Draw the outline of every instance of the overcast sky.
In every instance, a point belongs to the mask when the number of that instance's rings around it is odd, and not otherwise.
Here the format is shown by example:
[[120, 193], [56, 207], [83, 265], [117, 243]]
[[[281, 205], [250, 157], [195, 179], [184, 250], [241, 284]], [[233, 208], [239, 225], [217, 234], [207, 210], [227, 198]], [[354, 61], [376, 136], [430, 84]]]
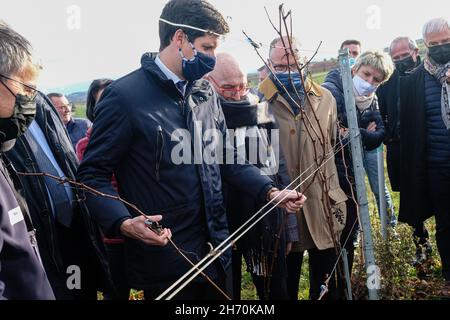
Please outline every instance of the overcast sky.
[[[155, 51], [159, 48], [158, 29], [158, 19], [166, 0], [127, 0], [123, 1], [99, 0], [24, 0], [6, 1], [2, 0], [0, 18], [8, 23], [31, 41], [44, 67], [39, 84], [44, 89], [65, 86], [102, 77], [116, 78], [138, 68], [141, 54], [147, 51]], [[230, 20], [231, 33], [218, 51], [227, 51], [235, 55], [240, 61], [245, 71], [253, 71], [262, 64], [251, 47], [244, 40], [242, 30], [246, 31], [253, 39], [264, 44], [263, 54], [267, 54], [267, 45], [276, 35], [266, 18], [264, 10], [265, 5], [276, 21], [278, 5], [283, 2], [286, 8], [293, 11], [294, 33], [301, 43], [304, 55], [311, 55], [320, 41], [324, 41], [318, 59], [329, 58], [337, 55], [337, 50], [343, 39], [354, 38], [363, 41], [363, 49], [384, 49], [394, 37], [401, 35], [407, 35], [417, 39], [421, 37], [421, 30], [424, 23], [431, 18], [438, 17], [450, 18], [450, 0], [433, 0], [421, 1], [422, 6], [410, 0], [343, 0], [339, 1], [323, 0], [210, 0]]]

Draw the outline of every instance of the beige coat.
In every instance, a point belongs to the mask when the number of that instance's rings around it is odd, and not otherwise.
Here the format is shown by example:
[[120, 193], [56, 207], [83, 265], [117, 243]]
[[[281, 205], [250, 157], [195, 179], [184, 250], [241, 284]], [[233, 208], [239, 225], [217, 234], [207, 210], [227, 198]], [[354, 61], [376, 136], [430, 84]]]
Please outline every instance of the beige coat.
[[[335, 99], [329, 91], [312, 82], [307, 81], [306, 85], [311, 104], [307, 100], [305, 108], [307, 116], [311, 119], [311, 124], [300, 115], [296, 116], [285, 99], [279, 94], [277, 88], [271, 80], [268, 78], [260, 84], [260, 90], [267, 100], [280, 128], [280, 140], [281, 150], [286, 160], [287, 166], [291, 180], [295, 179], [303, 172], [302, 178], [296, 182], [295, 186], [303, 182], [298, 190], [306, 195], [308, 199], [301, 212], [297, 214], [300, 241], [294, 244], [293, 251], [302, 251], [315, 248], [322, 250], [334, 247], [333, 237], [339, 243], [341, 233], [345, 226], [346, 216], [346, 207], [345, 202], [348, 198], [340, 187], [332, 149], [335, 144], [337, 130], [336, 125], [337, 112]], [[318, 158], [324, 157], [329, 160], [323, 165], [311, 184], [312, 178], [311, 174], [318, 168], [315, 159], [314, 144], [316, 144]], [[325, 136], [326, 148], [325, 152], [312, 128], [320, 135], [319, 126], [312, 110], [316, 113], [321, 128]], [[327, 212], [331, 212], [332, 233], [329, 226]], [[323, 175], [327, 182], [325, 189], [319, 174]], [[315, 141], [309, 136], [307, 128], [314, 137]], [[310, 176], [307, 181], [302, 182]]]

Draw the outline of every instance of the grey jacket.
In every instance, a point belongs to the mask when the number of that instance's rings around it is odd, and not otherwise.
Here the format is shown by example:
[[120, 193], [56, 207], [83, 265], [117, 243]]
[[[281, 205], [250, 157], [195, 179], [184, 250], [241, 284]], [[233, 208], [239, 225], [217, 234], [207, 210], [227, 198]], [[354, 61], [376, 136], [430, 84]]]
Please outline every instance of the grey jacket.
[[21, 300], [54, 300], [55, 298], [49, 283], [38, 253], [36, 247], [31, 244], [26, 222], [25, 221], [27, 213], [23, 212], [16, 199], [13, 190], [13, 185], [9, 174], [0, 157], [0, 300], [8, 299]]

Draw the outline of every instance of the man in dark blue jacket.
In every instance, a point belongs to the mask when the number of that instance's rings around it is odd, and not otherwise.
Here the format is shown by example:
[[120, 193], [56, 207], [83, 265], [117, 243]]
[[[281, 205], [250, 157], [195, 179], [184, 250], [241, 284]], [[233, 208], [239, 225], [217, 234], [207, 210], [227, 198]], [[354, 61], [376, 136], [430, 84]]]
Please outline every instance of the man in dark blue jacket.
[[[400, 137], [400, 79], [410, 74], [421, 64], [421, 58], [419, 54], [419, 49], [415, 41], [407, 37], [398, 37], [392, 41], [390, 48], [390, 54], [395, 66], [395, 70], [393, 76], [377, 90], [380, 111], [385, 127], [385, 134], [384, 141], [387, 151], [386, 158], [388, 175], [391, 185], [393, 191], [400, 192], [400, 174], [401, 170]], [[416, 257], [414, 264], [419, 271], [418, 276], [424, 276], [423, 269], [423, 265], [432, 257], [432, 247], [429, 241], [429, 234], [423, 222], [413, 226], [414, 230], [413, 238], [416, 248]]]
[[[160, 19], [160, 36], [161, 44], [159, 54], [145, 54], [141, 60], [141, 68], [118, 80], [106, 89], [97, 108], [91, 139], [78, 172], [80, 181], [107, 194], [116, 194], [110, 182], [113, 171], [116, 176], [121, 197], [134, 204], [146, 214], [162, 214], [149, 218], [162, 221], [163, 226], [168, 227], [158, 234], [148, 230], [143, 222], [147, 219], [118, 201], [87, 195], [87, 203], [107, 235], [120, 233], [126, 237], [126, 248], [128, 279], [131, 287], [144, 290], [146, 299], [154, 298], [192, 267], [172, 246], [165, 247], [173, 231], [173, 240], [185, 253], [191, 261], [196, 262], [208, 253], [210, 243], [215, 247], [228, 237], [228, 229], [222, 194], [222, 179], [263, 203], [276, 197], [285, 198], [280, 204], [291, 212], [300, 208], [305, 198], [294, 193], [280, 192], [269, 178], [261, 174], [257, 168], [248, 164], [239, 165], [235, 149], [215, 147], [215, 139], [201, 139], [212, 131], [219, 133], [219, 138], [226, 138], [226, 125], [217, 96], [207, 80], [198, 80], [215, 67], [214, 53], [220, 36], [229, 32], [225, 19], [212, 5], [203, 0], [172, 0], [166, 4]], [[216, 290], [202, 278], [198, 278], [177, 295], [178, 299], [211, 299], [219, 296]], [[230, 251], [220, 255], [219, 262], [212, 265], [204, 271], [215, 282], [223, 283], [224, 273], [230, 262]], [[211, 157], [218, 159], [231, 156], [232, 164], [220, 164], [215, 161], [202, 160], [202, 156], [207, 150]], [[182, 151], [176, 151], [182, 145]]]
[[436, 242], [442, 262], [442, 273], [446, 283], [442, 290], [442, 296], [450, 298], [450, 146], [450, 36], [450, 27], [448, 21], [442, 18], [431, 20], [424, 25], [423, 32], [423, 38], [427, 47], [427, 53], [422, 65], [409, 76], [402, 78], [400, 86], [400, 112], [401, 166], [400, 187], [401, 191], [399, 220], [414, 226], [422, 223], [434, 213], [436, 221]]

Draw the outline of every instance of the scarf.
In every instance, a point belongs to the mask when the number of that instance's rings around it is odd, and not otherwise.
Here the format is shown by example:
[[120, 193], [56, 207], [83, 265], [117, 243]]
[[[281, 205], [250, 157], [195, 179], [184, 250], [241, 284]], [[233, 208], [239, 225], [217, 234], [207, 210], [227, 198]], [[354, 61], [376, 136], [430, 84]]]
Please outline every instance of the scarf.
[[435, 62], [427, 55], [424, 61], [424, 69], [428, 72], [433, 76], [442, 84], [441, 103], [441, 108], [442, 118], [445, 125], [448, 131], [450, 128], [450, 105], [449, 100], [450, 85], [447, 81], [447, 73], [450, 69], [450, 62], [444, 65], [439, 64]]
[[234, 129], [244, 127], [250, 127], [275, 122], [275, 121], [268, 111], [268, 106], [267, 102], [259, 102], [259, 98], [255, 95], [249, 93], [242, 101], [229, 101], [220, 97], [220, 101], [228, 129]]
[[375, 93], [374, 93], [369, 96], [358, 96], [358, 95], [355, 88], [354, 87], [355, 99], [356, 105], [359, 111], [362, 112], [363, 112], [368, 109], [371, 105], [375, 96]]
[[[259, 146], [266, 149], [271, 145], [266, 134], [261, 135], [260, 127], [275, 122], [268, 110], [268, 102], [263, 102], [259, 103], [259, 98], [253, 94], [249, 93], [242, 101], [232, 101], [226, 100], [219, 96], [221, 105], [225, 118], [228, 129], [235, 130], [235, 145], [237, 149], [243, 147], [247, 149], [249, 141], [246, 135], [248, 131], [255, 132], [260, 144]], [[238, 246], [243, 252], [248, 272], [258, 276], [267, 277], [271, 276], [271, 269], [272, 261], [276, 258], [275, 249], [275, 245], [277, 238], [278, 229], [281, 223], [281, 212], [277, 208], [276, 211], [265, 217], [238, 242]], [[261, 207], [245, 196], [238, 193], [234, 190], [227, 187], [228, 196], [237, 198], [242, 197], [241, 209], [248, 214], [258, 210]], [[247, 217], [238, 217], [234, 216], [229, 222], [233, 228], [242, 224]], [[263, 171], [266, 169], [264, 164], [258, 158], [258, 164], [254, 164]]]

